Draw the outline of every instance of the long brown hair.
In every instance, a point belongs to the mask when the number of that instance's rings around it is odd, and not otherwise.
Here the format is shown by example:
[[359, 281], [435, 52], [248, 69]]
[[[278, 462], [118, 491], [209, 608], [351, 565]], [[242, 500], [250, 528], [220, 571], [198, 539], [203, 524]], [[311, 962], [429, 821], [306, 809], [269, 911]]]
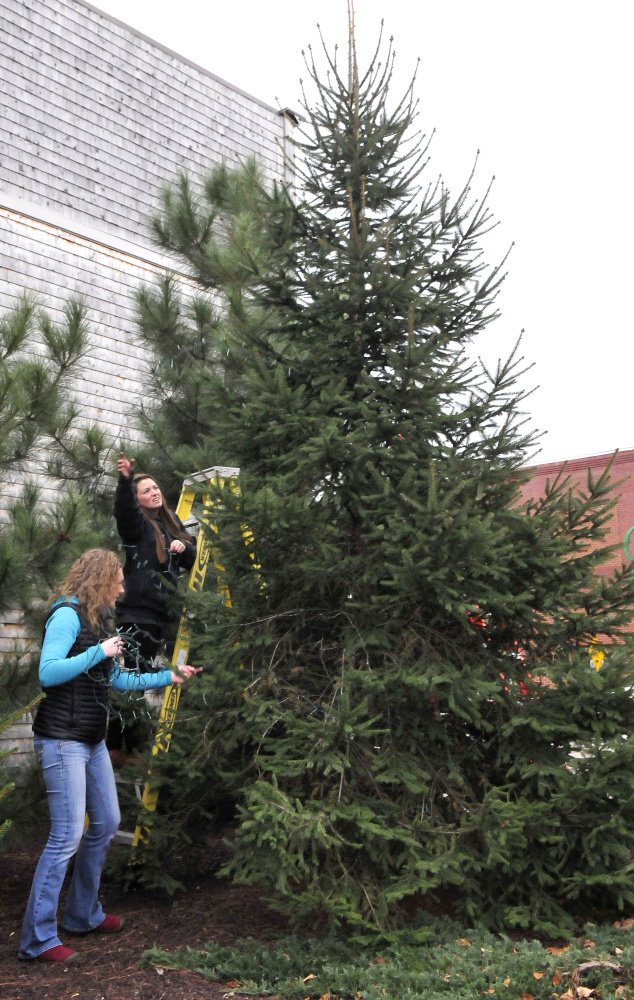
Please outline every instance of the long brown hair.
[[91, 549], [84, 552], [72, 565], [68, 573], [49, 598], [49, 607], [59, 596], [77, 597], [80, 610], [94, 629], [100, 628], [100, 619], [109, 611], [109, 595], [114, 582], [121, 568], [121, 564], [115, 552], [99, 549]]
[[[167, 554], [163, 534], [157, 522], [160, 520], [169, 536], [173, 539], [178, 539], [184, 542], [193, 542], [192, 536], [182, 529], [175, 517], [163, 501], [157, 512], [156, 518], [152, 518], [146, 508], [140, 505], [140, 510], [147, 521], [152, 525], [155, 535], [157, 557], [160, 564], [167, 562]], [[139, 473], [133, 476], [133, 482], [135, 489], [140, 481], [149, 479], [157, 485], [156, 480], [152, 475]]]

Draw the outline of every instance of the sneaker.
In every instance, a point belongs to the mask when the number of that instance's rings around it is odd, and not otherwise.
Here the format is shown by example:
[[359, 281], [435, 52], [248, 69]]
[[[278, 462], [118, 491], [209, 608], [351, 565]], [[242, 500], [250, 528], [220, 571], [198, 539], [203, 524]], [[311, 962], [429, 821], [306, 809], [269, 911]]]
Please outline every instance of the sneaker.
[[59, 945], [45, 951], [36, 956], [37, 961], [67, 964], [74, 961], [78, 958], [78, 953], [71, 949], [63, 945]]
[[120, 931], [124, 928], [125, 924], [124, 917], [108, 914], [107, 913], [103, 921], [94, 930], [95, 932], [116, 933]]

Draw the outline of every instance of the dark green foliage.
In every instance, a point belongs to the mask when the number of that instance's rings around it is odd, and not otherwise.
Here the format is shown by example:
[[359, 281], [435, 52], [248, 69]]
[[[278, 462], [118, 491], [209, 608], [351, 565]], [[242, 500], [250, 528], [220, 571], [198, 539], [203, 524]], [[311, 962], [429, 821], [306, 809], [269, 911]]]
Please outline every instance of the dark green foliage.
[[[26, 295], [0, 319], [0, 523], [0, 612], [20, 613], [30, 636], [40, 641], [44, 601], [75, 558], [88, 546], [103, 543], [110, 512], [105, 498], [110, 487], [103, 485], [104, 434], [94, 426], [80, 424], [78, 407], [71, 400], [73, 383], [91, 346], [86, 311], [81, 302], [70, 299], [59, 327]], [[0, 707], [15, 709], [37, 691], [33, 659], [24, 643], [17, 643], [12, 654], [3, 656]], [[45, 489], [56, 490], [47, 500]]]
[[[69, 492], [52, 511], [42, 505], [41, 489], [30, 482], [28, 473], [42, 472], [46, 462], [79, 444], [79, 435], [76, 431], [77, 409], [69, 400], [69, 390], [89, 347], [89, 337], [85, 307], [73, 299], [66, 305], [64, 325], [56, 327], [45, 313], [37, 309], [34, 301], [25, 296], [0, 322], [0, 487], [8, 517], [0, 532], [0, 606], [3, 610], [24, 607], [30, 599], [35, 581], [43, 581], [45, 588], [53, 584], [54, 574], [80, 523], [86, 522], [79, 493]], [[87, 428], [86, 437], [94, 436], [94, 428]]]
[[[553, 484], [545, 498], [522, 508], [519, 488], [534, 439], [523, 427], [516, 353], [492, 373], [468, 363], [463, 349], [493, 320], [501, 270], [483, 265], [478, 245], [492, 223], [487, 204], [474, 198], [469, 182], [455, 200], [441, 184], [426, 183], [425, 145], [411, 131], [415, 110], [410, 92], [393, 111], [389, 105], [390, 56], [359, 78], [353, 39], [345, 75], [330, 58], [325, 82], [309, 67], [319, 92], [301, 148], [303, 198], [264, 184], [254, 163], [234, 172], [217, 168], [198, 188], [186, 178], [166, 195], [154, 235], [201, 287], [200, 298], [183, 305], [169, 280], [139, 297], [141, 329], [156, 357], [152, 375], [153, 407], [142, 414], [154, 465], [170, 475], [219, 464], [242, 468], [240, 499], [214, 491], [218, 528], [216, 558], [231, 589], [231, 608], [209, 590], [192, 604], [193, 656], [208, 672], [185, 693], [174, 751], [161, 763], [162, 801], [173, 830], [238, 821], [230, 872], [239, 880], [263, 883], [286, 912], [309, 923], [319, 913], [332, 923], [388, 932], [406, 919], [408, 897], [437, 893], [463, 911], [488, 923], [560, 933], [576, 910], [608, 911], [634, 903], [631, 862], [634, 797], [630, 652], [614, 653], [598, 675], [588, 667], [588, 644], [594, 635], [618, 637], [630, 616], [633, 588], [625, 573], [606, 579], [593, 573], [611, 551], [603, 541], [614, 504], [607, 473], [578, 491], [565, 480]], [[247, 523], [256, 541], [241, 536]]]
[[[99, 428], [81, 421], [79, 409], [72, 399], [73, 383], [91, 347], [86, 310], [82, 302], [70, 299], [65, 307], [63, 322], [58, 326], [26, 295], [0, 319], [0, 612], [15, 625], [19, 638], [0, 657], [0, 730], [8, 727], [30, 710], [42, 694], [36, 671], [47, 598], [77, 556], [88, 547], [114, 543], [110, 521], [110, 479], [104, 481], [107, 442]], [[25, 815], [31, 831], [39, 818], [35, 803], [42, 796], [37, 773], [10, 798], [0, 809], [0, 833], [9, 828], [11, 820], [3, 817], [19, 815], [12, 836], [23, 829]], [[0, 798], [13, 787], [12, 781], [0, 791]]]
[[[0, 714], [0, 733], [7, 729], [20, 719], [26, 712], [30, 711], [41, 698], [41, 693], [31, 703], [12, 712], [5, 714]], [[3, 818], [4, 808], [5, 803], [2, 800], [15, 788], [13, 780], [0, 785], [0, 839], [4, 836], [13, 824], [10, 818]], [[0, 765], [13, 751], [11, 750], [2, 750], [0, 753]]]

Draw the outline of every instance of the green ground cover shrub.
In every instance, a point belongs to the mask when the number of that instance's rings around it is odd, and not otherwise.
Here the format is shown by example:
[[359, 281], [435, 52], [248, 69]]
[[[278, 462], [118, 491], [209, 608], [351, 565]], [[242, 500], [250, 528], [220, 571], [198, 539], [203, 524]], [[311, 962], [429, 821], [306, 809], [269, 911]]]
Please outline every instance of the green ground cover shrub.
[[607, 924], [586, 924], [576, 938], [550, 945], [537, 940], [514, 941], [506, 936], [468, 928], [447, 919], [433, 919], [413, 933], [409, 943], [386, 943], [371, 948], [344, 942], [287, 937], [269, 945], [250, 939], [227, 949], [211, 943], [201, 951], [188, 950], [174, 953], [153, 949], [144, 954], [144, 963], [160, 967], [190, 969], [211, 980], [229, 984], [236, 996], [262, 993], [290, 1000], [326, 998], [332, 1000], [471, 1000], [478, 997], [552, 999], [582, 987], [579, 996], [628, 998], [634, 996], [634, 987], [629, 970], [634, 966], [634, 932]]

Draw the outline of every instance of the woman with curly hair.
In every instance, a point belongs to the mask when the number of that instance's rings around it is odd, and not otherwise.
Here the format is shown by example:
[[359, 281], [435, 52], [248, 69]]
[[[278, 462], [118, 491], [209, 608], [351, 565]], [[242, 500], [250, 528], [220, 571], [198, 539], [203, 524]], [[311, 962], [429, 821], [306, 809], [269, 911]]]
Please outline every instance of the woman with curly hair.
[[[121, 917], [105, 914], [97, 897], [106, 851], [118, 827], [120, 816], [112, 766], [104, 741], [107, 721], [108, 692], [110, 685], [120, 691], [180, 683], [196, 672], [193, 667], [183, 667], [180, 672], [139, 673], [122, 670], [115, 659], [122, 651], [123, 641], [119, 635], [109, 635], [113, 603], [123, 592], [123, 572], [116, 554], [96, 548], [82, 554], [50, 598], [38, 673], [46, 697], [38, 706], [33, 725], [35, 752], [43, 771], [51, 818], [51, 832], [36, 869], [24, 920], [18, 957], [66, 964], [78, 954], [61, 943], [57, 934], [57, 910], [59, 893], [70, 858], [77, 853], [62, 922], [67, 933], [117, 932], [124, 926]], [[90, 821], [83, 834], [85, 813]]]

